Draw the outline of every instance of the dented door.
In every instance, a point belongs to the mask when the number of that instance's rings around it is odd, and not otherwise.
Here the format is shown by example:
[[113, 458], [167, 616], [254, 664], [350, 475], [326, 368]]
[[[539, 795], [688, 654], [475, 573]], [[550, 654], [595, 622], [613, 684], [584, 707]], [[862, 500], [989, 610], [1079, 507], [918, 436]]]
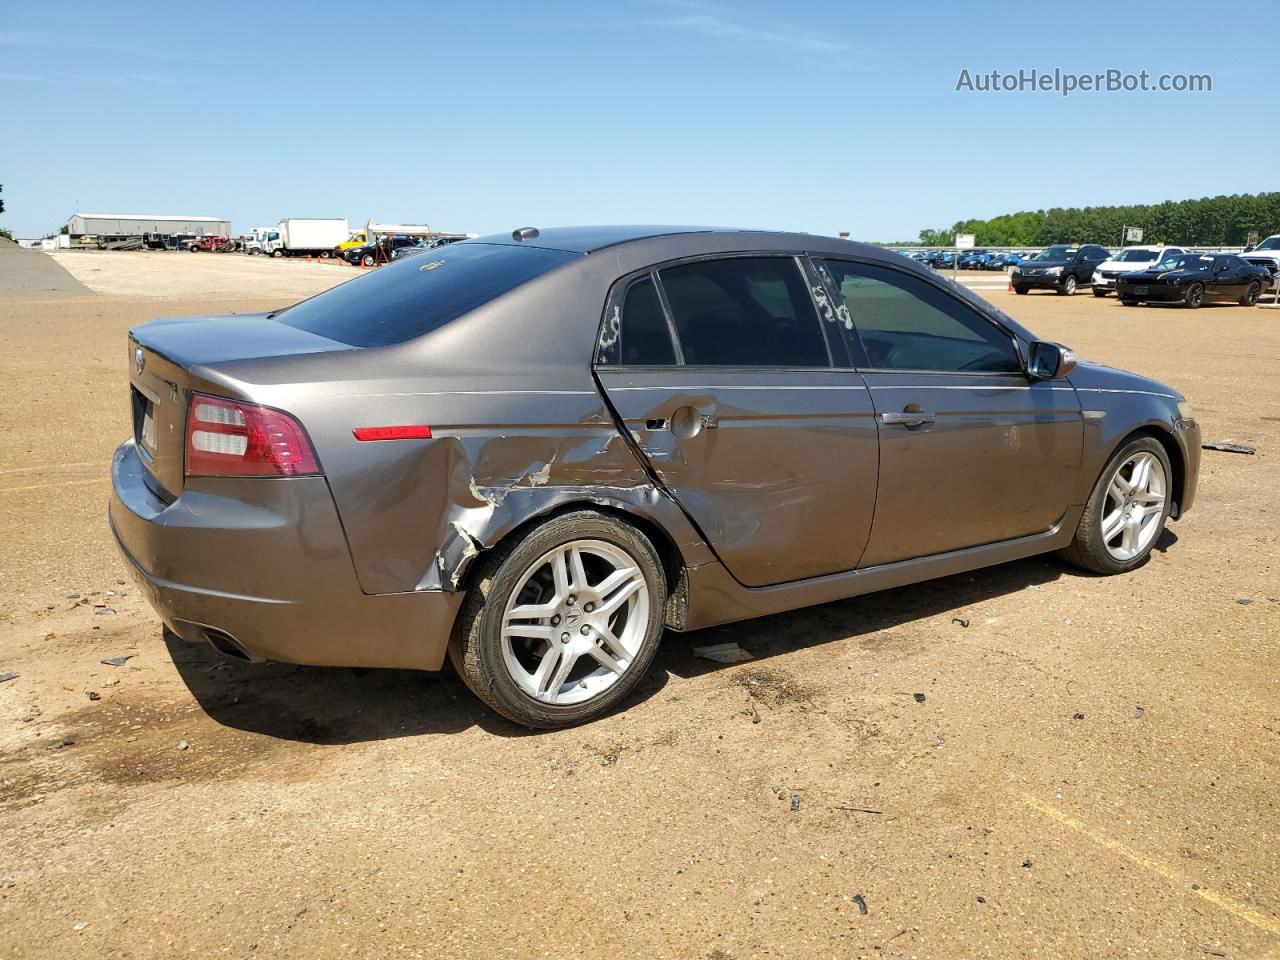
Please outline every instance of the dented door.
[[732, 575], [747, 586], [763, 586], [855, 569], [866, 544], [874, 508], [878, 452], [876, 427], [868, 391], [857, 372], [836, 370], [768, 373], [696, 370], [674, 367], [659, 371], [600, 370], [601, 383], [626, 428], [656, 476], [682, 504]]

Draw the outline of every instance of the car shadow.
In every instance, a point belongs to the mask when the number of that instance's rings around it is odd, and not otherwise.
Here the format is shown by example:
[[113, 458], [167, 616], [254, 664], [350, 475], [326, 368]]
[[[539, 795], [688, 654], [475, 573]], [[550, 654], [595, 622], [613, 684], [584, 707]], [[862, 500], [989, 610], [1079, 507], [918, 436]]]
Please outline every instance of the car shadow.
[[[669, 637], [657, 661], [660, 667], [680, 677], [689, 678], [736, 666], [698, 658], [693, 648], [728, 642], [738, 643], [756, 662], [831, 642], [857, 640], [917, 620], [963, 610], [967, 606], [1069, 577], [1089, 577], [1087, 573], [1046, 555], [789, 612]], [[958, 615], [952, 629], [968, 627], [968, 618]]]
[[201, 707], [215, 722], [230, 728], [286, 740], [319, 745], [337, 745], [428, 735], [455, 734], [476, 726], [498, 736], [513, 737], [535, 733], [492, 713], [471, 693], [448, 664], [441, 672], [382, 669], [313, 667], [274, 663], [254, 664], [226, 658], [208, 646], [186, 641], [165, 629], [164, 640], [181, 679]]
[[[449, 665], [439, 673], [404, 670], [327, 668], [274, 664], [249, 664], [225, 658], [204, 645], [190, 643], [165, 630], [164, 640], [181, 678], [203, 710], [215, 721], [227, 727], [291, 741], [327, 745], [457, 733], [476, 726], [497, 737], [532, 736], [547, 732], [529, 730], [497, 716], [472, 695]], [[670, 677], [692, 678], [733, 666], [698, 658], [693, 648], [713, 643], [736, 642], [758, 661], [840, 640], [851, 640], [1066, 577], [1089, 576], [1050, 557], [1040, 557], [748, 621], [682, 634], [668, 633], [649, 672], [618, 712], [650, 699], [665, 687]], [[1166, 550], [1177, 538], [1166, 530], [1156, 549]]]

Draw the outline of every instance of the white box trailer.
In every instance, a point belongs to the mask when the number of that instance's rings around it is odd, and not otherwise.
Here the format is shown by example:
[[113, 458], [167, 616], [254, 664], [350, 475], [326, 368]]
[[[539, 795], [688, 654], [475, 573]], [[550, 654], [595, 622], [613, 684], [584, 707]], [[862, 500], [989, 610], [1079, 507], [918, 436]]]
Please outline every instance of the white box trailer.
[[264, 251], [276, 257], [291, 256], [315, 256], [326, 258], [333, 256], [336, 247], [347, 240], [351, 234], [346, 218], [289, 218], [279, 222], [277, 230], [267, 234], [267, 238], [263, 244]]

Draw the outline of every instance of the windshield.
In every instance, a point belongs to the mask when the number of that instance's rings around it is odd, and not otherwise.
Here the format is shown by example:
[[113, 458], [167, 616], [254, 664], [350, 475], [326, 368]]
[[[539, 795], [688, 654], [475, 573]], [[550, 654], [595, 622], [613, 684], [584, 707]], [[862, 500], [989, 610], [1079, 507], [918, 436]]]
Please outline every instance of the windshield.
[[1212, 263], [1214, 257], [1192, 254], [1179, 254], [1167, 257], [1159, 263], [1155, 269], [1160, 271], [1183, 270], [1206, 270]]
[[278, 322], [356, 347], [375, 347], [401, 343], [430, 332], [500, 296], [576, 258], [577, 254], [540, 248], [476, 243], [453, 244], [436, 259], [421, 256], [404, 259], [356, 280], [334, 287], [275, 315]]
[[1046, 248], [1034, 257], [1035, 260], [1042, 261], [1071, 259], [1078, 248], [1065, 244], [1055, 244]]
[[1256, 250], [1280, 250], [1280, 235], [1276, 235], [1268, 238], [1257, 245]]
[[1155, 261], [1157, 257], [1157, 251], [1132, 249], [1126, 249], [1113, 258], [1116, 262], [1148, 262]]

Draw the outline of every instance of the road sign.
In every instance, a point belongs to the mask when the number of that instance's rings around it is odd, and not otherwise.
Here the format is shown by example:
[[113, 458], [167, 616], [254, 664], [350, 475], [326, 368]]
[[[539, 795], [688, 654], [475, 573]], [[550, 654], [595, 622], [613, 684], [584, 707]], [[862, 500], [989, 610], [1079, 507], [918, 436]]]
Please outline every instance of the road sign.
[[957, 234], [955, 240], [955, 247], [959, 249], [972, 249], [976, 246], [975, 239], [975, 235], [971, 234]]
[[1138, 227], [1127, 227], [1125, 233], [1125, 240], [1129, 243], [1141, 243], [1143, 236], [1143, 229]]

